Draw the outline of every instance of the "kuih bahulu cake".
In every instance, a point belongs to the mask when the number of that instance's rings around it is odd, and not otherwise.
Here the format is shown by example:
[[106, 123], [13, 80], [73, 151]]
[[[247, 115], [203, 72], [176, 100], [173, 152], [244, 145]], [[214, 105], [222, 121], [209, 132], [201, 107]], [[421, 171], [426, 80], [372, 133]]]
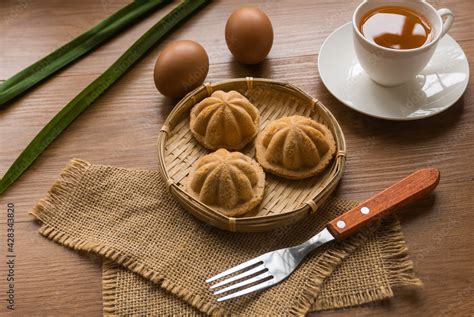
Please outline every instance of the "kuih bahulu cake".
[[256, 140], [256, 159], [266, 171], [285, 178], [292, 179], [302, 179], [317, 175], [323, 171], [329, 164], [336, 150], [336, 145], [331, 132], [327, 127], [307, 117], [295, 115], [288, 117], [284, 117], [270, 123], [264, 130], [260, 132]]
[[217, 151], [204, 156], [199, 159], [193, 164], [192, 169], [185, 184], [187, 191], [201, 202], [212, 207], [228, 216], [237, 216], [242, 215], [253, 209], [262, 201], [263, 197], [265, 182], [265, 174], [261, 166], [253, 159], [239, 152], [230, 152], [225, 149], [219, 149]]
[[235, 91], [225, 92], [221, 90], [215, 92], [209, 97], [204, 99], [193, 107], [190, 114], [190, 129], [193, 135], [198, 142], [205, 147], [212, 150], [223, 148], [230, 150], [239, 150], [243, 148], [254, 139], [258, 132], [260, 117], [258, 110], [249, 100], [239, 93]]

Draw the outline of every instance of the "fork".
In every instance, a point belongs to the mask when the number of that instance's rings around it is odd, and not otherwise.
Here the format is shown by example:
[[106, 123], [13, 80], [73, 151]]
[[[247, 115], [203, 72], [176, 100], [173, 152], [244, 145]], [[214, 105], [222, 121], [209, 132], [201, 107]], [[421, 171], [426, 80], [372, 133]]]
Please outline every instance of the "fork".
[[207, 283], [212, 283], [225, 277], [229, 277], [210, 286], [210, 290], [215, 290], [214, 295], [228, 294], [216, 300], [220, 302], [235, 298], [271, 287], [287, 278], [298, 266], [305, 257], [316, 248], [333, 240], [341, 241], [355, 233], [378, 218], [384, 217], [397, 209], [421, 198], [431, 192], [438, 185], [440, 177], [439, 170], [432, 168], [426, 168], [417, 171], [341, 215], [329, 222], [323, 230], [305, 242], [299, 245], [269, 252], [231, 268], [206, 280]]

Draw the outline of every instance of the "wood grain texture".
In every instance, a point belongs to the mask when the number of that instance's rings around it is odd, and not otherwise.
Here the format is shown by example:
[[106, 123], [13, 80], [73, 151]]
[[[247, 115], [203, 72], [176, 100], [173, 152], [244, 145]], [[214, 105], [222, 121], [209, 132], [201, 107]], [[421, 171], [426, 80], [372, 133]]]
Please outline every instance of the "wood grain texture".
[[367, 227], [376, 220], [384, 217], [393, 212], [395, 212], [412, 203], [424, 198], [434, 190], [438, 184], [440, 179], [440, 171], [434, 168], [424, 168], [418, 170], [387, 188], [362, 202], [357, 206], [351, 209], [328, 223], [328, 229], [339, 242], [361, 230], [362, 227]]
[[[402, 226], [417, 271], [426, 288], [414, 294], [400, 295], [389, 301], [356, 308], [321, 313], [317, 316], [472, 316], [474, 312], [474, 236], [471, 231], [474, 226], [474, 160], [474, 119], [472, 82], [459, 102], [441, 115], [415, 122], [392, 122], [370, 118], [350, 110], [330, 95], [321, 82], [316, 65], [317, 53], [324, 39], [336, 28], [349, 20], [358, 0], [312, 1], [264, 1], [254, 2], [271, 16], [275, 34], [274, 45], [268, 59], [258, 66], [250, 67], [241, 65], [232, 58], [225, 45], [224, 26], [228, 15], [241, 4], [239, 0], [213, 1], [165, 40], [192, 39], [201, 43], [207, 50], [211, 62], [208, 80], [213, 82], [234, 77], [265, 77], [291, 82], [322, 101], [338, 119], [346, 136], [348, 148], [347, 169], [335, 195], [343, 198], [363, 200], [419, 168], [431, 166], [441, 169], [442, 179], [435, 193], [406, 209], [418, 212], [402, 214]], [[17, 315], [22, 316], [100, 316], [102, 312], [100, 294], [100, 265], [98, 261], [65, 249], [39, 236], [36, 224], [28, 213], [37, 200], [42, 197], [70, 158], [77, 157], [96, 163], [135, 168], [156, 169], [156, 139], [159, 130], [174, 102], [161, 96], [155, 89], [152, 77], [154, 62], [164, 43], [155, 48], [62, 134], [18, 181], [0, 199], [1, 256], [4, 257], [5, 210], [8, 202], [14, 202], [16, 209], [17, 297]], [[125, 0], [89, 0], [70, 2], [54, 0], [0, 1], [0, 79], [5, 79], [37, 60], [126, 4]], [[34, 136], [54, 114], [113, 62], [134, 40], [174, 6], [175, 2], [149, 17], [92, 53], [16, 100], [5, 110], [0, 112], [0, 173], [4, 172]], [[456, 14], [456, 20], [450, 33], [460, 44], [471, 61], [474, 56], [474, 30], [472, 24], [473, 0], [436, 0], [431, 2], [437, 8], [448, 7]], [[4, 304], [5, 267], [0, 265], [0, 299]], [[3, 303], [0, 312], [6, 312]]]

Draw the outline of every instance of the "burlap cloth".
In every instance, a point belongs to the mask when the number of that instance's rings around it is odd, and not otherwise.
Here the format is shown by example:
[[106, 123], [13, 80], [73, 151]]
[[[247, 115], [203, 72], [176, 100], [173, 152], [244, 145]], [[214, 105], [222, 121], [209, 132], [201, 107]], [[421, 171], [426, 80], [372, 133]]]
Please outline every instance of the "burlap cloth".
[[400, 286], [416, 286], [421, 284], [414, 274], [399, 223], [392, 219], [375, 226], [340, 244], [334, 243], [313, 252], [287, 280], [265, 291], [235, 300], [217, 304], [203, 280], [225, 269], [268, 251], [301, 243], [319, 231], [326, 222], [351, 207], [355, 203], [332, 199], [317, 213], [294, 225], [267, 233], [229, 233], [199, 222], [183, 210], [170, 196], [157, 171], [134, 170], [92, 164], [79, 160], [72, 160], [45, 197], [34, 207], [32, 214], [41, 221], [40, 234], [69, 248], [96, 253], [104, 257], [103, 282], [104, 315], [192, 315], [202, 313], [214, 315], [232, 314], [253, 316], [262, 315], [300, 315], [312, 310], [320, 310], [351, 306], [392, 297], [394, 288]]

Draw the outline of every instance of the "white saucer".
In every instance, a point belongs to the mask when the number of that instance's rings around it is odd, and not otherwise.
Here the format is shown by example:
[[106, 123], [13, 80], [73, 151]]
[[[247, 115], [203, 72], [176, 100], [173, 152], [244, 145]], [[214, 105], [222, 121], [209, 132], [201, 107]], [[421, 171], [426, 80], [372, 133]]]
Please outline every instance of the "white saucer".
[[462, 49], [453, 38], [447, 35], [441, 39], [431, 61], [420, 74], [411, 82], [395, 87], [384, 87], [370, 80], [358, 62], [352, 45], [352, 23], [347, 23], [336, 30], [325, 40], [319, 52], [318, 65], [320, 76], [324, 84], [331, 94], [350, 108], [370, 116], [392, 120], [413, 120], [428, 117], [439, 113], [449, 108], [461, 97], [467, 86], [469, 78], [469, 66], [465, 55]]

